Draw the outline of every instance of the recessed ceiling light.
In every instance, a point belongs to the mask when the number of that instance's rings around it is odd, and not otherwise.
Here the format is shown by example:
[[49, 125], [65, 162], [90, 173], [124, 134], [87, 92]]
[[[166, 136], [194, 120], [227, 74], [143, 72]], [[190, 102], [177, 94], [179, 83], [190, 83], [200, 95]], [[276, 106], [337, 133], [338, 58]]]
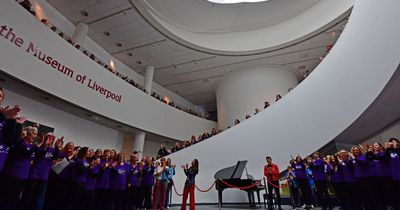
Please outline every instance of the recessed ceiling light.
[[126, 54], [129, 56], [133, 56], [133, 53], [130, 52]]
[[119, 47], [122, 47], [122, 44], [118, 42], [115, 44]]
[[172, 65], [174, 66], [172, 67], [176, 69], [178, 67], [176, 65]]
[[81, 10], [80, 13], [82, 16], [87, 17], [89, 15], [87, 11], [83, 10]]
[[142, 64], [142, 62], [140, 61], [136, 61], [137, 64]]
[[110, 36], [110, 32], [106, 31], [104, 33], [105, 36]]

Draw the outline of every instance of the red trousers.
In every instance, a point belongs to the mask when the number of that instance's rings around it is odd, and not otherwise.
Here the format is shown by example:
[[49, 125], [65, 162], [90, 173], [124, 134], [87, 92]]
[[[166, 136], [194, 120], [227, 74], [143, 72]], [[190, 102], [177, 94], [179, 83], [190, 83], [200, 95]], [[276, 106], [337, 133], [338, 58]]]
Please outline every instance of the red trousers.
[[181, 210], [186, 210], [186, 204], [188, 196], [189, 192], [190, 194], [190, 210], [195, 210], [195, 194], [194, 196], [195, 185], [193, 184], [191, 185], [185, 185], [183, 195]]
[[159, 206], [160, 210], [164, 210], [164, 206], [166, 197], [166, 191], [167, 183], [164, 183], [160, 180], [156, 180], [156, 182], [153, 191], [153, 198], [152, 209], [154, 210], [158, 209]]

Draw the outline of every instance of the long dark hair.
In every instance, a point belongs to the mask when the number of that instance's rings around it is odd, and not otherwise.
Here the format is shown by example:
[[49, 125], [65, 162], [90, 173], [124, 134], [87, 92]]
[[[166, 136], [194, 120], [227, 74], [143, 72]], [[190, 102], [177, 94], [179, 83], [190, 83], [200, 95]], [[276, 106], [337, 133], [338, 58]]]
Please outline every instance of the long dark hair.
[[78, 159], [82, 159], [82, 160], [86, 158], [87, 153], [89, 149], [88, 147], [82, 147], [79, 151], [76, 156]]
[[199, 162], [196, 158], [195, 160], [194, 158], [193, 163], [190, 168], [192, 170], [196, 170], [198, 173], [199, 169]]

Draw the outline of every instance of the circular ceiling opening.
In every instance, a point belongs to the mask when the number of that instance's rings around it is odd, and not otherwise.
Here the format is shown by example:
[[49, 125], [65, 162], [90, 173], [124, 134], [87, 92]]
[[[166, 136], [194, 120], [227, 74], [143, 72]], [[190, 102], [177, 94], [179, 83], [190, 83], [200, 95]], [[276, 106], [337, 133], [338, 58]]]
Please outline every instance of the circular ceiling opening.
[[267, 0], [206, 0], [213, 3], [224, 4], [229, 4], [244, 3], [251, 3], [258, 2], [269, 1]]

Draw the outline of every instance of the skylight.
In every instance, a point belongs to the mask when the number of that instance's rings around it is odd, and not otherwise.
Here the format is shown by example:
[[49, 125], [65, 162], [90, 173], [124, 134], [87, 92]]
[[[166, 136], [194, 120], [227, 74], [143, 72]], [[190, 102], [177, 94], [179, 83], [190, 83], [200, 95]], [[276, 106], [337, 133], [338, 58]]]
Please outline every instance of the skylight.
[[221, 4], [229, 4], [242, 3], [246, 2], [251, 3], [258, 2], [269, 1], [267, 0], [207, 0], [210, 2]]

